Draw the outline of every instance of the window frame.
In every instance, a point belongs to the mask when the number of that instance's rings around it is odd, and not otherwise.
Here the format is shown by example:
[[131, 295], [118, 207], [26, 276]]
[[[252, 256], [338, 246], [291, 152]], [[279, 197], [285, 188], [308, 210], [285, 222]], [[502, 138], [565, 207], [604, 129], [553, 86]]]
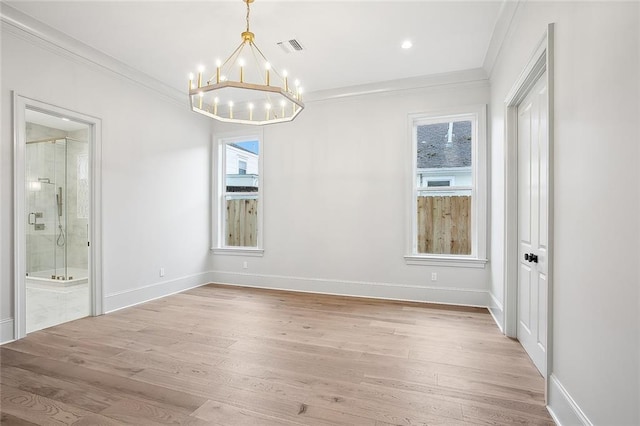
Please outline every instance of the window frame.
[[[467, 106], [417, 113], [408, 114], [408, 139], [411, 150], [409, 156], [410, 166], [406, 169], [411, 171], [407, 187], [408, 200], [406, 204], [406, 237], [405, 260], [406, 264], [417, 265], [450, 266], [484, 268], [487, 261], [487, 210], [488, 202], [487, 179], [488, 172], [487, 153], [487, 141], [486, 104]], [[417, 126], [463, 120], [471, 120], [473, 137], [472, 142], [472, 187], [453, 187], [453, 188], [471, 190], [471, 232], [472, 246], [470, 255], [461, 255], [418, 253], [417, 246], [417, 199], [418, 189], [427, 187], [418, 187], [417, 180], [418, 171], [417, 162]], [[452, 187], [429, 187], [430, 192], [451, 190]]]
[[[264, 188], [262, 176], [264, 169], [264, 147], [262, 131], [248, 131], [246, 132], [233, 132], [221, 133], [214, 137], [213, 146], [213, 157], [212, 164], [216, 165], [212, 169], [213, 194], [212, 219], [212, 251], [216, 254], [248, 256], [263, 256], [264, 252], [263, 245], [264, 234], [263, 223], [264, 201]], [[259, 146], [258, 161], [258, 191], [256, 192], [258, 201], [257, 224], [257, 247], [241, 246], [225, 246], [225, 239], [225, 211], [226, 207], [225, 198], [227, 194], [226, 187], [226, 145], [240, 142], [257, 141]]]

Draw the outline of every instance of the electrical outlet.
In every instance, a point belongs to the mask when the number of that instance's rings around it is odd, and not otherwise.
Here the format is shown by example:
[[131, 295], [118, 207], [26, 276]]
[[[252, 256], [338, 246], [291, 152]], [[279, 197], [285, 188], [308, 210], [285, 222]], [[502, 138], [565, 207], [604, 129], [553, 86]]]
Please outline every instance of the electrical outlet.
[[437, 281], [437, 273], [433, 272], [431, 275], [431, 281]]
[[245, 261], [243, 263], [243, 269], [248, 269], [248, 263], [249, 262]]
[[165, 268], [163, 267], [161, 267], [159, 271], [159, 275], [160, 277], [164, 277], [165, 275]]

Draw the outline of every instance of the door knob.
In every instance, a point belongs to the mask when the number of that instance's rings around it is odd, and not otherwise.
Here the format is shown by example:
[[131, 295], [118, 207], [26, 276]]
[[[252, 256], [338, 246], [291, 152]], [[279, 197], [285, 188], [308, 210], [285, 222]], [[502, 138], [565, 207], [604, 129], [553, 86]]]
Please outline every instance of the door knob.
[[524, 254], [524, 258], [526, 261], [530, 261], [529, 258], [529, 254], [527, 253]]
[[538, 263], [538, 256], [534, 254], [530, 253], [532, 254], [529, 254], [529, 256], [530, 262], [537, 263]]

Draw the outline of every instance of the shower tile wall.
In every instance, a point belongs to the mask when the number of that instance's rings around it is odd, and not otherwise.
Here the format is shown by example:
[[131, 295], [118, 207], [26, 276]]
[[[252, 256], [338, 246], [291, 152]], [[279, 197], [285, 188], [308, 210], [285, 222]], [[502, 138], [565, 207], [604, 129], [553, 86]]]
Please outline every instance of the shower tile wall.
[[[43, 218], [37, 220], [37, 223], [45, 223], [45, 229], [36, 231], [34, 225], [27, 225], [27, 272], [45, 271], [64, 267], [64, 254], [66, 248], [67, 266], [87, 270], [87, 216], [78, 216], [78, 205], [83, 206], [86, 202], [86, 195], [78, 201], [78, 178], [83, 187], [82, 172], [78, 176], [78, 157], [83, 158], [87, 152], [87, 143], [69, 141], [67, 148], [67, 160], [65, 177], [65, 144], [41, 143], [28, 144], [26, 149], [27, 163], [27, 204], [31, 206], [30, 212], [43, 212]], [[63, 131], [27, 122], [27, 141], [70, 136], [82, 140], [86, 140], [86, 132], [71, 132], [73, 135]], [[67, 189], [63, 193], [64, 204], [62, 222], [66, 237], [66, 247], [57, 247], [56, 242], [59, 234], [56, 198], [56, 191], [59, 186]], [[38, 178], [50, 178], [51, 184], [39, 182]], [[65, 274], [62, 269], [57, 274]]]
[[[87, 143], [74, 142], [70, 140], [67, 146], [67, 206], [66, 210], [67, 218], [67, 267], [87, 270], [88, 264], [88, 209], [89, 203], [88, 194], [88, 160]], [[81, 140], [87, 140], [86, 130], [76, 132], [70, 132], [69, 136]]]

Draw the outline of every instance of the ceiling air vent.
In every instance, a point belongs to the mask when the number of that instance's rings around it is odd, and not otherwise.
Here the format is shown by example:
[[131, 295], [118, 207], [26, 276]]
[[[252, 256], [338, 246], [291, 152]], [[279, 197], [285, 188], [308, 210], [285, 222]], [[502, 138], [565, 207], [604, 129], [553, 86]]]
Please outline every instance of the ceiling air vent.
[[303, 46], [295, 39], [290, 39], [292, 40], [282, 41], [277, 43], [278, 46], [286, 53], [291, 53], [303, 50]]

